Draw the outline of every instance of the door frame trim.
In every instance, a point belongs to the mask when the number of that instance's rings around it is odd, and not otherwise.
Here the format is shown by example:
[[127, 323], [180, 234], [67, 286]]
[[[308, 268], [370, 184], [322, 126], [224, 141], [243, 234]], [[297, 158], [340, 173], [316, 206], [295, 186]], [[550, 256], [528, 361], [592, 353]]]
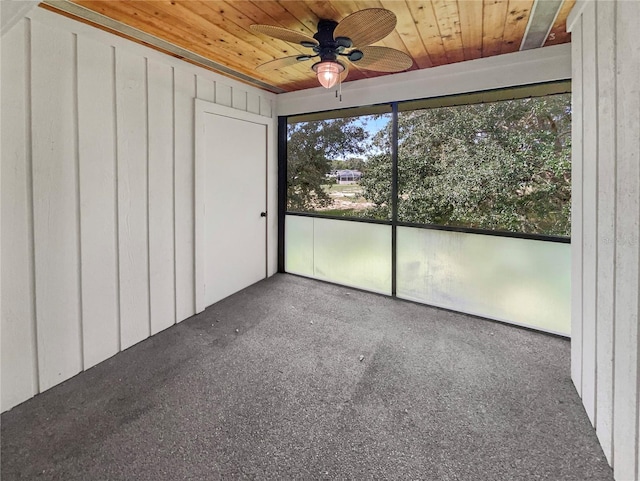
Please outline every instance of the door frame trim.
[[[205, 196], [206, 188], [203, 175], [205, 162], [203, 147], [201, 140], [203, 136], [205, 125], [204, 121], [205, 115], [211, 114], [266, 126], [265, 179], [265, 191], [264, 208], [267, 213], [269, 189], [268, 174], [268, 168], [270, 160], [270, 137], [272, 133], [272, 118], [216, 104], [211, 102], [195, 98], [194, 102], [195, 122], [194, 148], [195, 152], [194, 179], [194, 248], [195, 302], [196, 314], [202, 312], [207, 307], [205, 297], [204, 246], [205, 238]], [[265, 279], [268, 275], [269, 248], [268, 235], [268, 221], [265, 221]]]

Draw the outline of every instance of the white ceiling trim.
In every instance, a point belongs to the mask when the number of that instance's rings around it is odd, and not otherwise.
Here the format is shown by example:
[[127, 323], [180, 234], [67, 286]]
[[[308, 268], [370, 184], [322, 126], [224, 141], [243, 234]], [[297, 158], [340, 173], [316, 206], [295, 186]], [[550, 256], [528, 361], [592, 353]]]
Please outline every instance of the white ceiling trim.
[[328, 90], [321, 87], [277, 95], [277, 107], [279, 116], [293, 115], [362, 106], [374, 105], [389, 102], [428, 98], [561, 80], [571, 79], [571, 44], [562, 44], [538, 49], [534, 49], [420, 70], [349, 82], [342, 85], [342, 102], [337, 99], [333, 90]]

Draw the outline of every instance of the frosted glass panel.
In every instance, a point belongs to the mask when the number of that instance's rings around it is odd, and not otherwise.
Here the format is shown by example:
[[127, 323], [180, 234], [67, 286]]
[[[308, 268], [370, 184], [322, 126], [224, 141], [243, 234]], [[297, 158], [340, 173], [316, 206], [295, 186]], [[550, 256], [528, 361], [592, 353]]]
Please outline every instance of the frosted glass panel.
[[288, 272], [390, 295], [391, 291], [391, 226], [287, 215], [285, 219], [285, 270]]
[[399, 227], [397, 234], [397, 295], [402, 298], [566, 335], [570, 335], [570, 244], [403, 227]]
[[285, 271], [291, 273], [313, 277], [313, 241], [314, 219], [309, 217], [289, 216], [285, 216]]
[[391, 227], [387, 225], [371, 224], [316, 218], [314, 230], [315, 277], [320, 279], [381, 293], [391, 294]]

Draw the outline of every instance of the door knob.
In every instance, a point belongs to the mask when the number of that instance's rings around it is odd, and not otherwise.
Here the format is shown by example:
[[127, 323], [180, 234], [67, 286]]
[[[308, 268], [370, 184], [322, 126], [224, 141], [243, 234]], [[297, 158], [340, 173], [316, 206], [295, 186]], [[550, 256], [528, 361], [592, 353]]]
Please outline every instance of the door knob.
[[260, 215], [262, 217], [266, 217], [267, 215], [267, 213], [265, 212], [261, 212]]

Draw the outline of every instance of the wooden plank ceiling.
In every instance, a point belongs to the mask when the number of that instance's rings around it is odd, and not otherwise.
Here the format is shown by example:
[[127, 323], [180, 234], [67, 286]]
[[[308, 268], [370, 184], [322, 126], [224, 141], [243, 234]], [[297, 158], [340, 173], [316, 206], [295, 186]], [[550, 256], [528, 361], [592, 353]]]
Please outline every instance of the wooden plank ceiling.
[[[518, 51], [526, 31], [535, 0], [363, 0], [359, 1], [279, 0], [229, 1], [205, 0], [54, 0], [43, 4], [44, 8], [61, 11], [60, 6], [72, 2], [86, 11], [97, 13], [217, 63], [269, 86], [275, 91], [293, 91], [319, 86], [311, 69], [312, 61], [305, 61], [277, 71], [256, 72], [255, 67], [265, 62], [285, 56], [311, 53], [310, 49], [255, 33], [250, 30], [251, 24], [270, 24], [313, 35], [319, 19], [341, 20], [350, 14], [366, 8], [383, 8], [393, 11], [397, 17], [396, 30], [375, 45], [395, 48], [410, 55], [414, 62], [411, 70], [420, 69]], [[565, 31], [566, 18], [576, 0], [564, 0], [544, 46], [568, 42], [571, 36]], [[352, 63], [345, 82], [387, 74], [365, 70]], [[98, 16], [83, 16], [76, 13], [69, 15], [108, 30]]]

